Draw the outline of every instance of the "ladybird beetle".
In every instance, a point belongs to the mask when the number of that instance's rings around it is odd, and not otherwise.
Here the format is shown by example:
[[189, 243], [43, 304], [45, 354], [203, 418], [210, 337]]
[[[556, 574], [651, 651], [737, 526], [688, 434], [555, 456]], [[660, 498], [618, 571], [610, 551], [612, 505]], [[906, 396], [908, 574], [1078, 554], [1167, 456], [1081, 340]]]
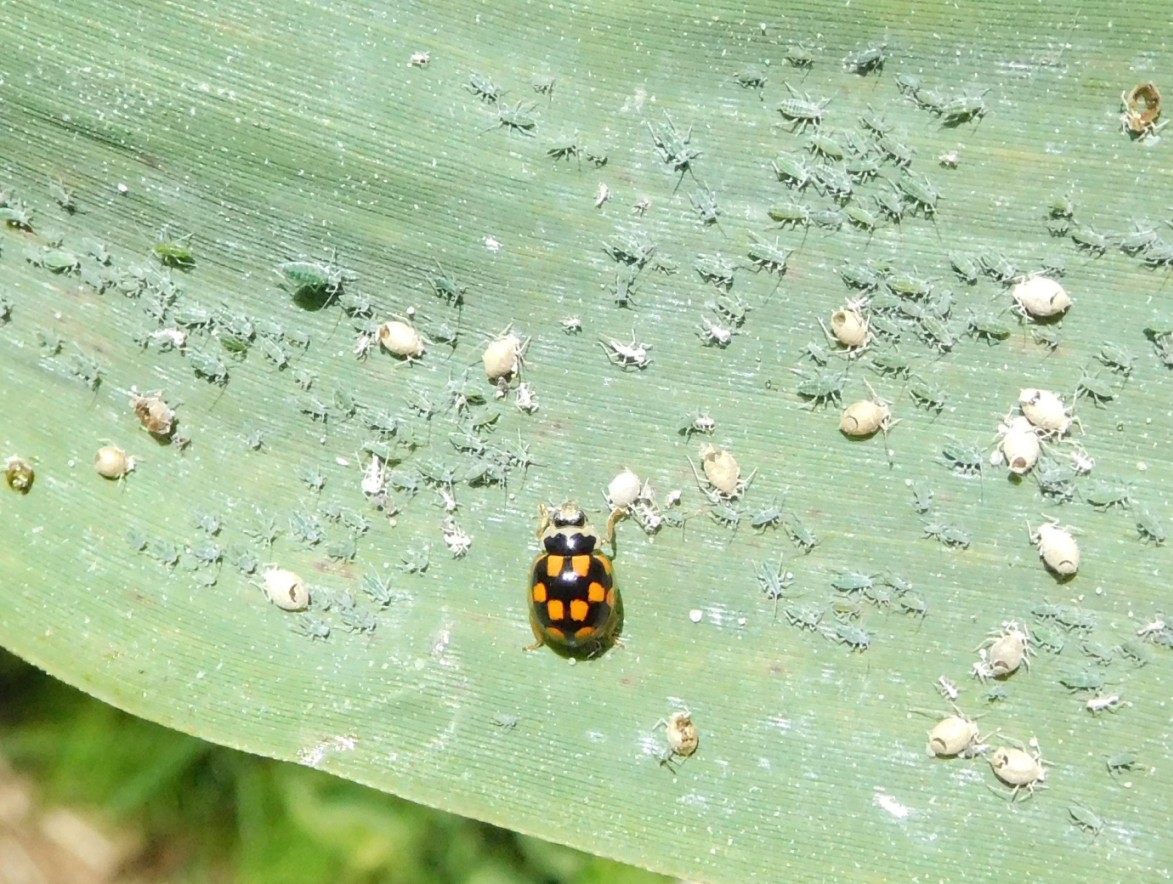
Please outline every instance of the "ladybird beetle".
[[[575, 503], [568, 502], [552, 510], [541, 504], [537, 535], [545, 550], [535, 560], [531, 569], [529, 587], [530, 623], [537, 641], [526, 650], [533, 650], [545, 645], [566, 656], [593, 656], [611, 645], [621, 621], [621, 606], [611, 558], [596, 549], [601, 538], [589, 523], [583, 510]], [[606, 542], [614, 549], [614, 525], [623, 510], [615, 510], [608, 520]]]

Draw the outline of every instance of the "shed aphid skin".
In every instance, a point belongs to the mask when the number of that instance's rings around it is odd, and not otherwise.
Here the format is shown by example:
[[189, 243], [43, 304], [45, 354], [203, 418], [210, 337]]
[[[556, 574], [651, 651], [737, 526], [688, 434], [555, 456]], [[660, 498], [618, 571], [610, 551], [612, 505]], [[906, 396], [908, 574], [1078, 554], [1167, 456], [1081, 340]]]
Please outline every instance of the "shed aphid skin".
[[692, 718], [691, 712], [686, 709], [672, 713], [667, 719], [662, 719], [656, 723], [655, 727], [665, 727], [665, 733], [668, 750], [660, 760], [661, 765], [670, 767], [673, 761], [694, 755], [699, 746], [699, 731]]
[[31, 463], [27, 460], [19, 456], [13, 455], [6, 458], [5, 476], [8, 487], [14, 491], [26, 495], [31, 489], [35, 479], [35, 472]]
[[1040, 556], [1047, 568], [1061, 578], [1069, 578], [1076, 574], [1080, 565], [1081, 557], [1079, 546], [1070, 529], [1060, 526], [1056, 520], [1040, 524], [1037, 530], [1031, 528], [1028, 522], [1028, 535], [1032, 543], [1037, 545]]
[[650, 356], [648, 350], [653, 349], [651, 345], [638, 341], [633, 329], [631, 342], [627, 345], [614, 339], [600, 341], [600, 345], [604, 350], [612, 364], [617, 365], [625, 371], [632, 368], [642, 370], [650, 364]]
[[808, 94], [798, 92], [788, 83], [784, 83], [791, 97], [782, 101], [776, 108], [783, 118], [794, 123], [793, 130], [800, 127], [804, 130], [809, 126], [813, 126], [817, 129], [823, 120], [826, 109], [832, 99], [824, 99], [817, 101], [812, 100]]
[[176, 413], [169, 407], [159, 392], [140, 395], [135, 387], [130, 390], [131, 396], [130, 403], [143, 427], [153, 436], [161, 440], [170, 440], [174, 432], [176, 423]]
[[309, 607], [311, 599], [311, 592], [308, 586], [300, 576], [291, 570], [270, 566], [262, 573], [263, 582], [261, 587], [270, 602], [285, 611], [302, 611]]
[[121, 448], [111, 445], [100, 447], [95, 456], [94, 466], [99, 475], [107, 479], [116, 480], [122, 479], [136, 468], [137, 464], [136, 460]]
[[1121, 129], [1135, 139], [1143, 139], [1151, 135], [1155, 135], [1168, 123], [1158, 123], [1162, 111], [1160, 91], [1153, 82], [1144, 82], [1120, 93], [1123, 107], [1121, 118]]

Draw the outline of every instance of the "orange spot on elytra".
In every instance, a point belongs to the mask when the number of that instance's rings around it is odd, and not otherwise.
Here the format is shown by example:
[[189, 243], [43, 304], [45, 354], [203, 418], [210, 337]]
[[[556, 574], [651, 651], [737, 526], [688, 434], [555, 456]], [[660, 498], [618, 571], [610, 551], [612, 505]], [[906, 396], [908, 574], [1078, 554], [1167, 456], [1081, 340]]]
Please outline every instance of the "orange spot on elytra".
[[572, 620], [581, 622], [587, 618], [591, 606], [585, 601], [581, 599], [573, 599], [570, 604], [570, 615]]
[[562, 600], [558, 599], [554, 599], [547, 602], [547, 611], [549, 619], [553, 621], [559, 621], [565, 619], [565, 606]]

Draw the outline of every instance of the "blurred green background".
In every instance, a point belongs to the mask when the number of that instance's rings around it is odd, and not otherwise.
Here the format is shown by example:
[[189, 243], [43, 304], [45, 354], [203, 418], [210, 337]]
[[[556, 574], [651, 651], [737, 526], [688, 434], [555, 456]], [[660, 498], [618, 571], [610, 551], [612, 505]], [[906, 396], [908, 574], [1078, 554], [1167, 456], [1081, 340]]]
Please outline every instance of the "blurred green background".
[[[132, 716], [79, 692], [5, 652], [0, 653], [0, 883], [22, 880], [66, 881], [273, 882], [308, 881], [356, 882], [610, 882], [644, 884], [671, 879], [472, 820], [434, 810], [298, 765], [270, 760], [215, 745]], [[61, 812], [89, 821], [109, 839], [108, 852], [59, 824]], [[23, 853], [46, 877], [28, 878], [12, 851]], [[81, 877], [85, 865], [74, 862], [74, 852], [89, 853], [92, 874]], [[64, 846], [40, 831], [65, 832], [73, 843]], [[50, 810], [57, 814], [45, 827], [37, 824]]]

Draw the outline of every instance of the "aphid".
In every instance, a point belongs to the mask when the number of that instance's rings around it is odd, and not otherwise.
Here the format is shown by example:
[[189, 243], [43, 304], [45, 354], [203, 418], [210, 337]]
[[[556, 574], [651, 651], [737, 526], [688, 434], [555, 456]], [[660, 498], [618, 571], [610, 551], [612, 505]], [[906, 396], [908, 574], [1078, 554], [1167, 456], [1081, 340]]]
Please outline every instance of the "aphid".
[[831, 333], [827, 336], [847, 349], [848, 355], [856, 355], [868, 347], [873, 337], [869, 329], [868, 320], [853, 302], [844, 307], [837, 310], [831, 315]]
[[[812, 180], [819, 193], [830, 196], [841, 204], [847, 202], [855, 192], [851, 177], [839, 165], [821, 165], [812, 170]], [[842, 214], [832, 209], [811, 213], [811, 220], [828, 229], [837, 229], [842, 223]], [[833, 224], [831, 219], [838, 219]]]
[[430, 52], [426, 51], [413, 52], [409, 58], [409, 67], [426, 67], [430, 62]]
[[1115, 507], [1126, 509], [1131, 505], [1132, 501], [1130, 487], [1121, 483], [1105, 481], [1093, 481], [1084, 491], [1083, 500], [1098, 511], [1105, 511]]
[[469, 75], [469, 80], [464, 87], [471, 92], [474, 96], [487, 103], [496, 103], [504, 92], [487, 76], [474, 72]]
[[778, 222], [779, 226], [783, 228], [789, 227], [808, 226], [812, 217], [808, 208], [799, 204], [791, 203], [780, 203], [769, 208], [767, 213], [772, 220]]
[[1089, 226], [1080, 225], [1071, 228], [1069, 235], [1072, 241], [1079, 250], [1087, 252], [1095, 256], [1103, 255], [1110, 244], [1108, 237]]
[[1000, 426], [1000, 434], [999, 449], [1010, 472], [1019, 476], [1027, 474], [1038, 462], [1041, 452], [1041, 442], [1036, 428], [1024, 416], [1016, 416]]
[[786, 50], [785, 59], [790, 65], [796, 68], [808, 70], [813, 67], [814, 61], [813, 51], [802, 42], [790, 45]]
[[517, 337], [507, 329], [488, 343], [482, 355], [483, 366], [487, 377], [492, 383], [507, 382], [517, 374], [524, 363], [524, 354], [529, 341]]
[[1145, 509], [1139, 509], [1135, 512], [1136, 526], [1138, 534], [1142, 541], [1159, 546], [1163, 545], [1167, 538], [1167, 532], [1164, 524], [1149, 511]]
[[797, 627], [801, 630], [807, 630], [814, 631], [818, 629], [822, 619], [823, 613], [817, 606], [792, 604], [786, 607], [783, 612], [789, 624]]
[[872, 634], [866, 630], [848, 623], [839, 623], [826, 633], [831, 639], [841, 644], [847, 645], [850, 651], [862, 653], [869, 649]]
[[640, 498], [643, 486], [639, 477], [636, 473], [628, 468], [624, 468], [624, 470], [615, 476], [609, 484], [606, 494], [606, 499], [611, 510], [615, 511], [627, 508]]
[[168, 439], [173, 435], [176, 419], [175, 412], [171, 409], [158, 393], [142, 396], [132, 387], [131, 391], [132, 395], [130, 403], [144, 428], [154, 436], [163, 439]]
[[795, 512], [790, 511], [783, 514], [781, 522], [782, 527], [795, 545], [805, 554], [809, 554], [820, 542], [820, 538], [812, 531], [806, 525]]
[[95, 470], [104, 478], [115, 480], [122, 479], [136, 468], [136, 460], [119, 447], [111, 445], [100, 447], [95, 456], [94, 463]]
[[698, 254], [694, 266], [701, 279], [714, 285], [719, 288], [729, 289], [733, 282], [736, 265], [718, 254]]
[[848, 157], [842, 166], [842, 171], [854, 182], [861, 183], [871, 180], [879, 174], [880, 168], [879, 161], [872, 156], [858, 154]]
[[752, 472], [747, 479], [742, 480], [739, 465], [735, 457], [727, 450], [707, 443], [701, 447], [700, 454], [704, 476], [711, 488], [706, 490], [700, 483], [700, 478], [694, 464], [693, 471], [699, 486], [714, 502], [722, 500], [735, 500], [742, 495], [754, 477]]
[[772, 162], [772, 167], [778, 180], [800, 190], [811, 181], [811, 171], [804, 161], [798, 156], [783, 153], [777, 156]]
[[814, 408], [831, 404], [840, 405], [843, 385], [846, 379], [846, 373], [838, 374], [825, 370], [813, 373], [801, 368], [793, 368], [792, 371], [799, 376], [800, 381], [796, 389], [797, 395], [806, 401], [804, 407]]
[[805, 130], [808, 125], [817, 127], [821, 124], [825, 114], [825, 110], [832, 99], [823, 99], [819, 101], [812, 100], [808, 94], [797, 91], [787, 82], [786, 87], [792, 97], [784, 100], [776, 107], [784, 119], [794, 122], [796, 129], [800, 126]]
[[409, 323], [399, 320], [390, 320], [383, 323], [378, 327], [377, 334], [379, 344], [390, 353], [410, 363], [421, 357], [425, 352], [425, 344], [420, 334]]
[[718, 218], [721, 213], [716, 200], [716, 195], [708, 189], [703, 189], [696, 194], [690, 194], [689, 199], [694, 208], [704, 225], [718, 223]]
[[975, 721], [960, 714], [956, 714], [942, 719], [928, 732], [928, 751], [930, 755], [947, 758], [962, 755], [967, 757], [981, 742], [978, 726]]
[[611, 362], [625, 370], [633, 368], [642, 370], [650, 364], [649, 350], [652, 349], [652, 345], [638, 342], [633, 329], [631, 342], [627, 345], [614, 339], [599, 342]]
[[264, 571], [262, 588], [268, 600], [284, 611], [303, 611], [310, 605], [311, 591], [300, 576], [291, 570], [271, 566]]
[[791, 252], [782, 248], [776, 241], [772, 244], [750, 232], [750, 242], [747, 253], [752, 263], [757, 270], [762, 270], [782, 276], [785, 272], [788, 258]]
[[742, 88], [757, 90], [760, 98], [767, 81], [767, 73], [765, 68], [759, 65], [747, 65], [734, 73], [731, 78]]
[[873, 234], [880, 224], [880, 218], [874, 213], [858, 205], [850, 205], [844, 209], [844, 214], [847, 220], [853, 227]]
[[967, 331], [973, 338], [983, 340], [990, 344], [995, 344], [1009, 337], [1012, 333], [1012, 329], [991, 313], [980, 313], [970, 310], [967, 322]]
[[7, 227], [25, 231], [31, 231], [34, 214], [22, 200], [18, 198], [14, 199], [6, 196], [6, 198], [0, 201], [0, 221], [4, 222]]
[[1173, 243], [1158, 238], [1148, 245], [1141, 254], [1141, 258], [1146, 267], [1152, 268], [1173, 266]]
[[35, 479], [35, 472], [30, 462], [22, 457], [14, 455], [7, 458], [5, 471], [6, 481], [9, 488], [22, 494], [26, 494], [30, 491]]
[[946, 101], [939, 109], [943, 126], [953, 127], [972, 120], [982, 118], [988, 110], [983, 97], [990, 91], [987, 89], [975, 96], [959, 96]]
[[998, 747], [991, 753], [989, 761], [995, 776], [1007, 785], [1013, 787], [1010, 798], [1013, 802], [1019, 800], [1019, 796], [1030, 797], [1039, 786], [1045, 781], [1047, 773], [1044, 762], [1036, 744], [1030, 752], [1018, 747]]
[[1127, 377], [1131, 375], [1134, 367], [1134, 357], [1128, 352], [1116, 344], [1105, 342], [1095, 354], [1095, 358], [1105, 366], [1116, 373]]
[[850, 437], [857, 438], [867, 438], [882, 430], [885, 436], [897, 421], [893, 420], [889, 403], [879, 398], [872, 392], [872, 399], [857, 401], [848, 405], [842, 413], [839, 425], [840, 432]]
[[1018, 402], [1024, 416], [1048, 437], [1060, 437], [1067, 433], [1075, 419], [1058, 395], [1050, 391], [1033, 388], [1025, 388], [1020, 391]]
[[971, 534], [956, 526], [943, 523], [928, 523], [923, 526], [924, 536], [935, 539], [947, 547], [966, 549], [971, 545]]
[[1093, 836], [1099, 835], [1105, 824], [1103, 819], [1088, 807], [1078, 804], [1072, 804], [1067, 807], [1069, 819], [1076, 827]]
[[[333, 264], [337, 253], [333, 253], [330, 262], [297, 261], [285, 262], [277, 265], [276, 271], [291, 288], [291, 294], [296, 302], [325, 306], [342, 291], [345, 284], [357, 280], [358, 274]], [[290, 342], [296, 344], [293, 335], [286, 336]]]
[[484, 131], [505, 127], [509, 133], [517, 132], [528, 137], [532, 137], [537, 124], [536, 120], [531, 114], [535, 104], [524, 105], [520, 102], [511, 106], [501, 101], [497, 107], [497, 123], [485, 129]]
[[1106, 767], [1110, 775], [1114, 777], [1118, 776], [1122, 773], [1132, 771], [1137, 769], [1139, 765], [1139, 759], [1134, 753], [1127, 751], [1122, 751], [1105, 758]]
[[987, 677], [1005, 678], [1017, 671], [1023, 665], [1029, 666], [1030, 638], [1025, 626], [1013, 621], [1002, 623], [1001, 629], [989, 637], [978, 649], [982, 654], [981, 664]]
[[886, 44], [880, 43], [860, 51], [848, 54], [843, 61], [843, 69], [853, 73], [862, 76], [872, 72], [882, 71], [884, 64], [888, 57]]
[[1028, 535], [1031, 541], [1038, 546], [1039, 553], [1047, 567], [1061, 578], [1069, 578], [1077, 572], [1081, 558], [1079, 546], [1074, 536], [1069, 529], [1059, 526], [1056, 521], [1042, 523], [1037, 530], [1032, 530], [1028, 523]]
[[715, 430], [716, 424], [714, 419], [706, 412], [700, 412], [688, 418], [686, 422], [678, 429], [679, 433], [689, 439], [695, 433], [711, 434]]
[[1158, 329], [1147, 326], [1144, 330], [1145, 336], [1151, 341], [1162, 364], [1168, 368], [1173, 368], [1173, 330]]
[[840, 270], [840, 276], [848, 287], [862, 291], [875, 291], [883, 282], [883, 277], [868, 265], [844, 265]]
[[1004, 254], [992, 252], [984, 252], [978, 256], [977, 261], [983, 272], [989, 277], [1000, 283], [1008, 283], [1017, 279], [1020, 275], [1017, 269]]
[[47, 269], [54, 273], [67, 275], [76, 271], [80, 268], [80, 259], [76, 254], [60, 248], [45, 247], [26, 252], [26, 260], [34, 266]]
[[1080, 651], [1097, 664], [1103, 666], [1108, 666], [1116, 657], [1116, 648], [1086, 639], [1080, 643]]
[[816, 131], [807, 140], [807, 148], [815, 157], [834, 162], [844, 161], [847, 155], [845, 149], [833, 136]]
[[837, 209], [824, 209], [812, 212], [810, 216], [811, 222], [818, 227], [829, 230], [840, 230], [845, 220], [845, 215]]
[[923, 620], [927, 614], [928, 604], [924, 596], [918, 592], [910, 590], [901, 590], [897, 596], [897, 605], [902, 613], [911, 614]]
[[1072, 693], [1084, 691], [1098, 692], [1103, 688], [1105, 683], [1103, 675], [1098, 671], [1082, 668], [1070, 668], [1059, 674], [1057, 681]]
[[186, 271], [192, 269], [195, 265], [195, 257], [190, 247], [191, 233], [175, 241], [157, 241], [153, 246], [153, 252], [163, 266]]
[[874, 371], [883, 376], [901, 377], [910, 378], [913, 367], [913, 362], [905, 356], [894, 346], [890, 346], [881, 350], [873, 349], [869, 365]]
[[658, 721], [655, 727], [664, 726], [668, 751], [667, 755], [661, 760], [661, 764], [670, 764], [675, 758], [687, 758], [695, 753], [699, 745], [699, 732], [692, 718], [689, 709], [672, 713], [667, 720]]
[[938, 157], [938, 163], [942, 168], [954, 169], [958, 168], [960, 161], [960, 152], [956, 149], [942, 153]]
[[1128, 133], [1133, 138], [1143, 138], [1156, 133], [1167, 124], [1157, 122], [1161, 114], [1161, 95], [1155, 84], [1151, 82], [1135, 85], [1130, 91], [1121, 92], [1121, 101], [1124, 109], [1121, 119], [1122, 130]]
[[1096, 619], [1094, 614], [1076, 607], [1056, 606], [1053, 615], [1055, 620], [1060, 626], [1069, 631], [1092, 632], [1096, 626]]
[[1016, 304], [1016, 309], [1025, 317], [1040, 319], [1047, 319], [1062, 315], [1068, 310], [1072, 303], [1071, 298], [1061, 284], [1054, 280], [1045, 276], [1031, 276], [1019, 282], [1012, 289], [1011, 294]]
[[597, 188], [594, 200], [594, 208], [601, 208], [611, 197], [610, 187], [601, 181]]
[[[776, 601], [774, 615], [776, 621], [778, 603], [793, 582], [794, 576], [792, 572], [782, 570], [782, 557], [780, 556], [777, 566], [773, 567], [765, 563], [760, 564], [755, 571], [755, 575], [761, 588], [767, 599]], [[821, 617], [821, 613], [816, 613], [813, 625], [804, 625], [799, 628], [813, 628]], [[791, 617], [788, 606], [786, 613], [787, 619], [793, 625], [797, 625], [796, 620]]]
[[913, 496], [913, 510], [920, 515], [924, 515], [930, 512], [933, 507], [933, 494], [932, 490], [918, 483], [913, 482], [909, 486]]
[[927, 217], [935, 216], [937, 209], [937, 204], [940, 198], [939, 193], [925, 176], [910, 172], [905, 172], [898, 177], [895, 183], [900, 192], [908, 199], [914, 213], [918, 210]]
[[665, 113], [665, 123], [654, 126], [649, 122], [644, 122], [652, 136], [654, 144], [664, 163], [671, 167], [672, 171], [681, 173], [681, 181], [686, 171], [691, 171], [691, 162], [702, 156], [702, 152], [690, 147], [692, 129], [691, 125], [682, 137], [669, 116]]
[[885, 157], [899, 167], [906, 167], [910, 165], [915, 155], [915, 150], [901, 143], [889, 133], [880, 136], [876, 141], [876, 147]]
[[949, 257], [950, 265], [959, 279], [967, 284], [971, 285], [976, 284], [980, 270], [979, 264], [971, 257], [959, 252], [950, 252]]
[[984, 459], [981, 451], [975, 446], [963, 444], [956, 439], [950, 436], [942, 450], [943, 461], [956, 475], [968, 478], [976, 477], [980, 478], [984, 467]]

